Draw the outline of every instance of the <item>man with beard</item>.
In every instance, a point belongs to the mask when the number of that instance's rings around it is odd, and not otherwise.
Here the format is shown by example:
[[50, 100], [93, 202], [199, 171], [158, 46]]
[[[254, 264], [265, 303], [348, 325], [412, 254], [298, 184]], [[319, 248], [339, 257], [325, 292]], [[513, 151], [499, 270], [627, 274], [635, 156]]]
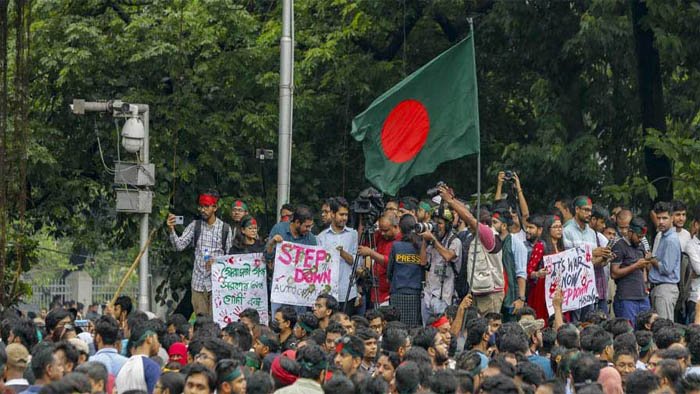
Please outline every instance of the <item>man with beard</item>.
[[[343, 311], [349, 315], [353, 315], [358, 294], [357, 289], [354, 283], [350, 283], [355, 256], [357, 252], [358, 239], [358, 235], [357, 231], [346, 226], [348, 220], [349, 210], [349, 205], [346, 199], [342, 197], [328, 199], [330, 225], [327, 229], [322, 231], [318, 236], [318, 240], [319, 244], [332, 253], [336, 250], [340, 258], [334, 260], [340, 265], [337, 268], [339, 273], [338, 294], [340, 303], [339, 310]], [[347, 295], [347, 305], [344, 303]]]
[[502, 242], [502, 262], [507, 280], [504, 300], [502, 305], [504, 316], [510, 316], [525, 305], [527, 270], [527, 250], [524, 243], [519, 241], [509, 230], [512, 224], [512, 214], [507, 210], [496, 210], [492, 216], [492, 224], [494, 229], [498, 234]]
[[401, 240], [402, 235], [399, 229], [399, 219], [393, 211], [387, 210], [387, 213], [378, 220], [378, 230], [374, 234], [374, 250], [364, 245], [359, 246], [357, 253], [363, 256], [368, 256], [373, 259], [372, 272], [373, 281], [376, 281], [376, 285], [370, 289], [370, 298], [373, 305], [388, 305], [390, 294], [390, 286], [387, 275], [387, 271], [389, 259], [389, 255], [394, 242]]
[[449, 344], [445, 342], [444, 337], [437, 329], [431, 326], [427, 326], [420, 329], [413, 340], [413, 346], [424, 348], [430, 357], [433, 370], [443, 369], [446, 368], [449, 359], [448, 352], [448, 348]]
[[322, 232], [330, 226], [332, 219], [332, 215], [330, 206], [332, 198], [325, 199], [321, 207], [321, 225], [318, 234]]
[[624, 318], [631, 322], [635, 321], [636, 316], [641, 312], [650, 310], [650, 304], [646, 292], [643, 270], [650, 266], [650, 260], [646, 258], [641, 245], [640, 239], [646, 235], [646, 224], [642, 218], [636, 217], [630, 222], [628, 231], [626, 231], [627, 236], [624, 237], [614, 245], [613, 252], [615, 256], [611, 264], [611, 274], [616, 283], [617, 288], [613, 305], [615, 316]]
[[565, 249], [569, 249], [577, 247], [584, 248], [587, 244], [592, 250], [596, 287], [598, 294], [598, 303], [581, 308], [572, 312], [572, 317], [574, 321], [580, 321], [591, 311], [597, 309], [602, 311], [607, 314], [608, 313], [607, 302], [607, 297], [608, 277], [606, 277], [604, 268], [612, 257], [612, 251], [605, 245], [599, 246], [599, 242], [597, 234], [589, 225], [590, 220], [592, 213], [592, 200], [587, 196], [579, 196], [574, 199], [571, 207], [574, 212], [574, 218], [564, 225], [563, 236]]
[[195, 250], [195, 256], [192, 277], [192, 304], [195, 314], [201, 314], [211, 317], [211, 266], [215, 260], [215, 256], [222, 255], [231, 248], [232, 239], [230, 226], [216, 216], [218, 198], [218, 193], [212, 192], [200, 194], [198, 202], [201, 219], [193, 221], [186, 227], [181, 236], [178, 236], [175, 230], [175, 215], [171, 213], [168, 215], [167, 224], [170, 234], [170, 242], [177, 251], [182, 251], [192, 243]]
[[423, 324], [427, 325], [429, 320], [444, 313], [445, 309], [453, 303], [455, 274], [461, 270], [461, 254], [462, 248], [461, 241], [452, 230], [453, 213], [448, 209], [438, 209], [436, 213], [437, 232], [425, 231], [420, 234], [424, 243], [427, 243], [426, 252], [428, 259], [429, 269], [427, 273], [421, 306]]
[[232, 224], [232, 228], [233, 240], [236, 236], [241, 230], [241, 220], [249, 214], [248, 208], [246, 203], [241, 200], [236, 200], [232, 205], [231, 212]]

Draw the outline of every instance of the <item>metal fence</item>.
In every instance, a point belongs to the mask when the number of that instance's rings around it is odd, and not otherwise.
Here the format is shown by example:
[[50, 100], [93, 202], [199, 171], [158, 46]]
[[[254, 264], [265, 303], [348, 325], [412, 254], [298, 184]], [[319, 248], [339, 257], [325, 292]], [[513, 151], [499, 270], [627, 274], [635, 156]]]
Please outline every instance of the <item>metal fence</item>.
[[[119, 285], [121, 278], [109, 277], [92, 278], [92, 301], [101, 304], [105, 304], [111, 300], [115, 293]], [[129, 296], [135, 303], [138, 296], [138, 281], [130, 280], [120, 294]]]
[[65, 278], [58, 278], [53, 280], [47, 285], [44, 286], [32, 285], [32, 296], [24, 301], [27, 304], [34, 306], [38, 309], [44, 308], [48, 309], [55, 297], [61, 302], [68, 301], [71, 293], [69, 287], [65, 282]]

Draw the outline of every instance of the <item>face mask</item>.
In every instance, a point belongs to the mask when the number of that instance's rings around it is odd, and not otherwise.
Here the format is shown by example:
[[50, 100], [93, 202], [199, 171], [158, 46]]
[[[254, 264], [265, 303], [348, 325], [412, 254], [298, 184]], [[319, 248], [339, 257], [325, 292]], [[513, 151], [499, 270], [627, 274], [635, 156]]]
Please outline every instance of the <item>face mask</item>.
[[277, 320], [272, 320], [269, 325], [272, 330], [276, 333], [280, 333], [281, 331], [281, 329]]
[[497, 346], [496, 345], [496, 335], [495, 333], [490, 335], [488, 342], [489, 347]]

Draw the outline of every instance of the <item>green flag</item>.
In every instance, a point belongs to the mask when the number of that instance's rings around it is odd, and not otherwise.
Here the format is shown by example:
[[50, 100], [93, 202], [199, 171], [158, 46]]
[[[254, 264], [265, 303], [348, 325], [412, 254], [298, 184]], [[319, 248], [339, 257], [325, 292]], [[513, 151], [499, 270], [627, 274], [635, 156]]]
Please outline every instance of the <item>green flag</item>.
[[374, 185], [387, 194], [393, 195], [416, 175], [431, 173], [443, 162], [479, 152], [480, 144], [477, 89], [473, 37], [472, 32], [468, 37], [435, 58], [380, 96], [362, 113], [353, 119], [351, 136], [362, 142], [365, 155], [365, 176]]

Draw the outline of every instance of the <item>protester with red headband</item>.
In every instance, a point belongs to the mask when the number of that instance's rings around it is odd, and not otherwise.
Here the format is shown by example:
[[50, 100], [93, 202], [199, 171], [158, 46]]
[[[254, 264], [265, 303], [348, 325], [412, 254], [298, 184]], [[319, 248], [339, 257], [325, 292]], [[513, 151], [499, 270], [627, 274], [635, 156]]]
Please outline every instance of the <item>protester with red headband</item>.
[[637, 315], [641, 312], [650, 310], [651, 306], [647, 295], [643, 271], [651, 266], [650, 253], [645, 256], [640, 239], [646, 235], [647, 230], [645, 221], [641, 217], [636, 217], [629, 223], [629, 231], [613, 247], [614, 258], [611, 264], [611, 274], [617, 285], [613, 307], [616, 317], [624, 318], [633, 323]]
[[229, 250], [229, 254], [263, 253], [264, 248], [263, 243], [259, 240], [258, 231], [258, 224], [256, 219], [250, 216], [245, 216], [240, 222], [240, 230], [234, 237], [231, 249]]
[[247, 204], [241, 200], [235, 200], [231, 207], [231, 217], [232, 221], [231, 225], [234, 239], [236, 238], [243, 228], [242, 223], [245, 217], [249, 216], [249, 212]]
[[198, 203], [201, 220], [194, 220], [186, 227], [181, 236], [176, 235], [175, 226], [176, 217], [171, 212], [168, 216], [167, 223], [170, 233], [170, 241], [177, 251], [181, 251], [191, 244], [194, 246], [195, 252], [194, 264], [192, 276], [192, 304], [195, 314], [203, 314], [207, 316], [211, 316], [212, 303], [211, 298], [211, 266], [215, 260], [215, 256], [224, 255], [231, 247], [231, 228], [216, 216], [219, 195], [215, 192], [201, 193], [198, 199]]

